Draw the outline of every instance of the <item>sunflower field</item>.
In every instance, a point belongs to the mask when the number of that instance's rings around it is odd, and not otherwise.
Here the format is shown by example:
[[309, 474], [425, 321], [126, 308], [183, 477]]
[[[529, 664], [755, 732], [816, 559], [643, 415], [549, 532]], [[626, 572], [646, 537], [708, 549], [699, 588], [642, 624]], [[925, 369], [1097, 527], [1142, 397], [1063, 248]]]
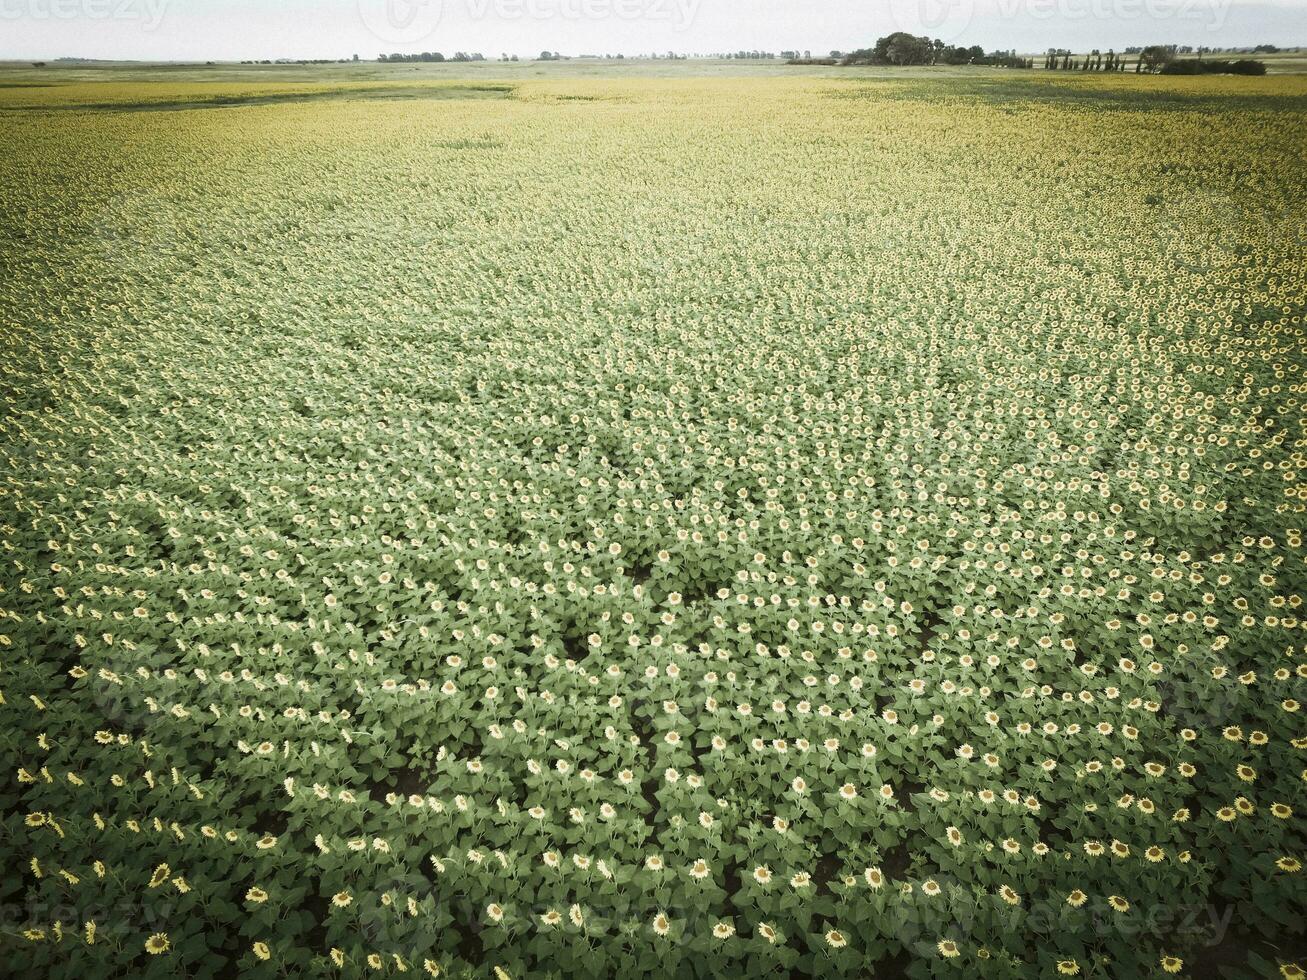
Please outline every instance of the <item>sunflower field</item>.
[[979, 70], [965, 78], [549, 78], [490, 87], [259, 90], [158, 83], [0, 88], [0, 973], [54, 978], [205, 977], [1303, 977], [1307, 961], [1307, 612], [1306, 164], [1307, 82], [1299, 78], [1023, 78]]

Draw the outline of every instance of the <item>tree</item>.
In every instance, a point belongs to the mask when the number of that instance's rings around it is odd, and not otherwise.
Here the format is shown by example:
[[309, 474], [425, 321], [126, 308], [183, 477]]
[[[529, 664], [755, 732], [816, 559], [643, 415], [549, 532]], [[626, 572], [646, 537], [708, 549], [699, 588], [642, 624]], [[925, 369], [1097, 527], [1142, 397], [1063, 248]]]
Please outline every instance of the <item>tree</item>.
[[1174, 59], [1175, 51], [1174, 46], [1151, 45], [1144, 48], [1140, 54], [1140, 60], [1143, 64], [1145, 70], [1155, 73], [1159, 71]]
[[883, 42], [883, 58], [890, 63], [898, 66], [925, 64], [929, 62], [933, 48], [928, 38], [916, 37], [905, 32], [897, 32], [877, 41], [876, 50], [878, 54], [882, 51]]

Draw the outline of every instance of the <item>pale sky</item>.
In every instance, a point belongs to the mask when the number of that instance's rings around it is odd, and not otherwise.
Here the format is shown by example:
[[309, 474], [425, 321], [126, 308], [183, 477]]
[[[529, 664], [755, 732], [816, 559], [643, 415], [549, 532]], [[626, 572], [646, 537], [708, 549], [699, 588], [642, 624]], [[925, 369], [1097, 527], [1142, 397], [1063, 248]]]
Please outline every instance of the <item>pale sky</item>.
[[1037, 52], [1051, 46], [1083, 50], [1155, 43], [1173, 43], [1224, 47], [1267, 43], [1307, 46], [1307, 0], [353, 0], [351, 0], [0, 0], [0, 59], [75, 57], [142, 60], [225, 60], [359, 56], [370, 61], [380, 52], [465, 51], [534, 55], [545, 49], [572, 55], [658, 52], [705, 53], [742, 49], [811, 50], [814, 55], [872, 45], [876, 37], [901, 29], [959, 44]]

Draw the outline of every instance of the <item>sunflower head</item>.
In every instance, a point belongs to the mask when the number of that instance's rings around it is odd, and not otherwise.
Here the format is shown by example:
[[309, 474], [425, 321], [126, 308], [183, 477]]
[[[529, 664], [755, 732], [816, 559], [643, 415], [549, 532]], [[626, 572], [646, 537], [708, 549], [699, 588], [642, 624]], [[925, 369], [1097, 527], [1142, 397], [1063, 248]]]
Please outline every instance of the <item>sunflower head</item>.
[[168, 951], [170, 947], [170, 942], [166, 933], [161, 932], [150, 935], [145, 941], [144, 946], [145, 950], [151, 955], [160, 955]]

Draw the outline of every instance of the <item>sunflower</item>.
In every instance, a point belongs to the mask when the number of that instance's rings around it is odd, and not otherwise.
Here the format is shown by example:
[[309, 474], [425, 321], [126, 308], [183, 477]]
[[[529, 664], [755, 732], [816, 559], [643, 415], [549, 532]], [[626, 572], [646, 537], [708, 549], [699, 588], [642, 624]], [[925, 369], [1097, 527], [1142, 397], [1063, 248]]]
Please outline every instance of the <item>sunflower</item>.
[[168, 935], [162, 932], [158, 932], [153, 934], [146, 939], [144, 945], [146, 952], [152, 955], [159, 955], [167, 952], [170, 948], [170, 943]]
[[937, 943], [937, 949], [941, 956], [945, 958], [954, 958], [958, 956], [960, 952], [956, 943], [951, 940], [942, 940]]
[[1056, 967], [1059, 974], [1066, 976], [1073, 976], [1079, 974], [1080, 970], [1080, 966], [1075, 959], [1058, 961]]
[[1161, 957], [1159, 964], [1164, 972], [1171, 974], [1179, 973], [1183, 966], [1183, 960], [1178, 957], [1167, 955]]

